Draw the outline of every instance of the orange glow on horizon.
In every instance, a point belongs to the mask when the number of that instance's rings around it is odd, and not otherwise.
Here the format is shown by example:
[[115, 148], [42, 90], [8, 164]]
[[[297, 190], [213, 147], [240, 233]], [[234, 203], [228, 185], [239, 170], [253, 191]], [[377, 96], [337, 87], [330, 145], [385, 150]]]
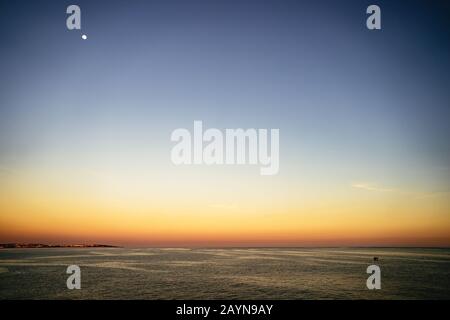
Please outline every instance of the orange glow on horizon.
[[[292, 187], [281, 189], [276, 182], [263, 187], [256, 182], [249, 182], [248, 186], [234, 188], [246, 195], [231, 201], [228, 194], [233, 186], [226, 179], [223, 187], [212, 190], [207, 179], [203, 185], [196, 181], [196, 189], [186, 189], [191, 177], [186, 181], [177, 181], [173, 184], [160, 180], [161, 189], [140, 187], [135, 190], [119, 185], [119, 189], [112, 189], [110, 184], [100, 194], [101, 186], [95, 184], [88, 190], [82, 185], [27, 179], [16, 179], [0, 185], [0, 242], [99, 243], [127, 246], [444, 246], [450, 246], [450, 207], [447, 194], [428, 196], [412, 194], [398, 194], [346, 188], [330, 193], [321, 191], [310, 195], [308, 189]], [[171, 189], [175, 191], [175, 195], [170, 194]]]

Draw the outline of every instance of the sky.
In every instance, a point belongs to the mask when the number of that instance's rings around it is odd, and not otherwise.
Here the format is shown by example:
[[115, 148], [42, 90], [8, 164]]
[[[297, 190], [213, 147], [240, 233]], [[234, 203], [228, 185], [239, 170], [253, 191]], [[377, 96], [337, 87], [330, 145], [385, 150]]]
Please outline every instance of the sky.
[[[101, 243], [134, 246], [450, 246], [450, 41], [450, 6], [444, 1], [375, 1], [381, 8], [382, 30], [366, 29], [366, 9], [373, 1], [223, 1], [172, 0], [166, 1], [0, 1], [0, 242]], [[260, 176], [258, 165], [175, 166], [170, 159], [172, 131], [178, 128], [193, 130], [193, 121], [202, 120], [204, 128], [278, 128], [280, 132], [280, 167], [278, 175]], [[81, 30], [66, 29], [66, 8], [73, 3], [81, 7]]]

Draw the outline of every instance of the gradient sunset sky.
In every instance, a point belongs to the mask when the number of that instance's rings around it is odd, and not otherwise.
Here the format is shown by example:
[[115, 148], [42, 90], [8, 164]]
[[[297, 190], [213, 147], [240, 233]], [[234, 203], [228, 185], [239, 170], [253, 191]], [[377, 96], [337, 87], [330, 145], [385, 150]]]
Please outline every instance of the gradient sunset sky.
[[[445, 1], [191, 1], [108, 1], [0, 1], [0, 242], [101, 243], [134, 246], [306, 246], [377, 245], [450, 246], [450, 7]], [[260, 176], [258, 166], [174, 166], [170, 160], [171, 132], [177, 128], [193, 129], [193, 120], [202, 120], [205, 128], [280, 128], [280, 171], [276, 176]], [[366, 27], [366, 7], [377, 3], [382, 9], [382, 31], [369, 31]], [[66, 27], [66, 6], [78, 3], [82, 13], [82, 30], [69, 31]]]

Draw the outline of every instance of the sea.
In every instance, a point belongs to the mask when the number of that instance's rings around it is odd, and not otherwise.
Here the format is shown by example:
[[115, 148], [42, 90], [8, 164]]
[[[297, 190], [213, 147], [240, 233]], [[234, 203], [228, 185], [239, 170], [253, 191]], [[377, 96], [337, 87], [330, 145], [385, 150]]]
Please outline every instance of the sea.
[[[450, 249], [426, 248], [194, 248], [44, 248], [40, 249], [0, 249], [0, 300], [11, 299], [221, 299], [394, 299], [450, 299]], [[369, 275], [366, 269], [371, 265], [377, 265], [380, 269], [381, 288], [369, 290], [366, 284]], [[68, 269], [71, 264], [80, 267], [80, 289], [67, 289]]]

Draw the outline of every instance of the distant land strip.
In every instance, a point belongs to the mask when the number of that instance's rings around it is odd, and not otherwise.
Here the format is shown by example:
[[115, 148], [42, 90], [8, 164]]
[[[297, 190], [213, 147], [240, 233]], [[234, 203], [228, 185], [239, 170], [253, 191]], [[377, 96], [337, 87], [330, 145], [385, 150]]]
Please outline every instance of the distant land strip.
[[91, 247], [98, 248], [120, 248], [117, 246], [101, 244], [51, 244], [29, 243], [0, 243], [0, 249], [13, 248], [93, 248]]

